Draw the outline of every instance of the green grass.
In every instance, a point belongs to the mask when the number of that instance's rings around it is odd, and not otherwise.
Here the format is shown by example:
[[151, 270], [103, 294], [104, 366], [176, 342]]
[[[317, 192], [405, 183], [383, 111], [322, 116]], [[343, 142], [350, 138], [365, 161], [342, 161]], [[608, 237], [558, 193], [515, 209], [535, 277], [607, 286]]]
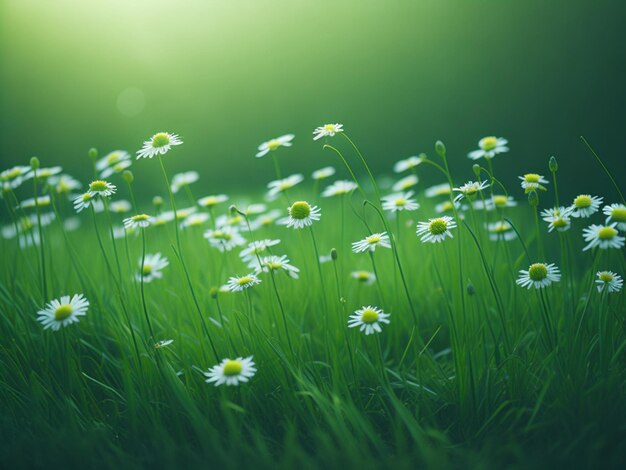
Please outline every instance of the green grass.
[[[464, 219], [443, 244], [421, 243], [414, 232], [416, 223], [436, 216], [434, 205], [446, 199], [426, 199], [423, 180], [417, 187], [418, 210], [385, 221], [378, 216], [375, 192], [353, 147], [339, 136], [327, 141], [341, 150], [361, 182], [369, 205], [359, 189], [346, 198], [320, 198], [319, 189], [309, 178], [269, 205], [283, 210], [291, 202], [303, 199], [321, 207], [322, 217], [312, 228], [320, 256], [336, 248], [337, 260], [318, 265], [310, 229], [296, 230], [274, 225], [240, 233], [249, 241], [267, 238], [281, 239], [271, 253], [286, 254], [301, 271], [297, 281], [282, 274], [260, 274], [261, 284], [239, 293], [214, 292], [232, 276], [250, 272], [237, 256], [242, 247], [222, 254], [201, 236], [212, 222], [176, 232], [173, 223], [145, 229], [146, 252], [164, 254], [170, 261], [162, 279], [145, 284], [145, 310], [136, 274], [142, 254], [142, 235], [111, 241], [109, 215], [96, 214], [97, 234], [89, 209], [80, 214], [83, 223], [77, 231], [64, 231], [61, 222], [74, 214], [70, 201], [54, 197], [59, 217], [44, 229], [43, 246], [18, 249], [17, 238], [2, 239], [2, 271], [0, 277], [0, 398], [0, 455], [5, 467], [40, 467], [53, 465], [133, 468], [187, 465], [219, 468], [426, 467], [437, 468], [622, 467], [626, 454], [626, 323], [623, 292], [606, 295], [595, 290], [595, 271], [606, 269], [625, 274], [624, 249], [583, 251], [582, 228], [605, 220], [600, 211], [588, 219], [574, 219], [571, 231], [549, 233], [544, 222], [536, 229], [534, 213], [517, 181], [502, 182], [519, 206], [496, 211], [464, 210]], [[88, 313], [80, 322], [57, 331], [44, 330], [36, 318], [45, 301], [80, 292], [91, 302]], [[213, 387], [202, 374], [225, 357], [253, 356], [259, 372], [248, 383], [235, 387]], [[369, 287], [349, 277], [352, 270], [373, 270], [370, 255], [351, 253], [350, 243], [387, 227], [395, 238], [394, 249], [378, 248], [373, 255], [378, 281]], [[516, 286], [518, 271], [539, 260], [557, 264], [562, 280], [541, 291]], [[392, 315], [380, 334], [367, 336], [347, 326], [348, 316], [364, 305], [376, 305]], [[509, 219], [522, 238], [507, 241], [489, 241], [483, 223]], [[471, 176], [470, 161], [463, 156], [449, 157], [451, 169]], [[554, 205], [553, 180], [539, 196], [539, 209]], [[438, 184], [448, 177], [425, 163], [417, 168]], [[142, 167], [159, 164], [153, 159], [134, 163], [135, 188], [142, 184]], [[175, 194], [177, 207], [189, 207], [195, 199], [188, 190]], [[559, 180], [559, 197], [571, 199], [580, 191]], [[5, 193], [8, 221], [24, 214], [13, 212], [12, 193]], [[191, 187], [198, 197], [213, 193], [200, 182]], [[110, 178], [119, 187], [113, 201], [128, 189], [121, 177]], [[23, 184], [17, 199], [32, 197], [32, 185]], [[336, 159], [337, 179], [351, 177]], [[445, 169], [447, 162], [435, 153], [429, 160]], [[173, 338], [171, 346], [155, 349], [154, 342]], [[131, 214], [110, 216], [115, 226]], [[495, 168], [505, 164], [506, 156], [494, 159]], [[228, 202], [218, 206], [217, 213], [228, 213]], [[143, 212], [155, 213], [155, 208], [140, 203]], [[261, 200], [252, 189], [246, 200]], [[613, 202], [609, 185], [605, 204]], [[175, 148], [163, 160], [177, 157]], [[320, 151], [326, 161], [335, 154]]]

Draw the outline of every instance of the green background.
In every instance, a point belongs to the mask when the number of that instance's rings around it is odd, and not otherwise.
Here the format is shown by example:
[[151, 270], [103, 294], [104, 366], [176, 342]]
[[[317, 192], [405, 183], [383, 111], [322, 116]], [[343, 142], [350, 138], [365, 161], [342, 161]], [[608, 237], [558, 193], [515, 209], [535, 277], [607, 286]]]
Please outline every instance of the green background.
[[[568, 184], [562, 188], [565, 198], [584, 191], [605, 191], [606, 179], [578, 138], [584, 133], [613, 169], [623, 169], [626, 43], [625, 12], [618, 1], [417, 1], [119, 0], [0, 0], [1, 167], [27, 162], [30, 155], [39, 155], [43, 165], [60, 164], [85, 182], [91, 173], [85, 151], [93, 145], [102, 153], [119, 148], [134, 152], [156, 131], [178, 132], [186, 142], [167, 158], [170, 171], [197, 169], [203, 175], [196, 194], [235, 190], [265, 183], [275, 176], [270, 159], [254, 159], [257, 144], [287, 132], [296, 133], [295, 146], [279, 155], [285, 172], [305, 172], [338, 162], [310, 138], [313, 127], [328, 122], [342, 122], [378, 172], [390, 171], [393, 161], [423, 151], [431, 154], [435, 139], [445, 140], [458, 181], [473, 178], [467, 154], [481, 136], [493, 134], [510, 139], [511, 153], [496, 160], [496, 172], [512, 183], [513, 177], [527, 171], [547, 172], [547, 157], [556, 154]], [[162, 186], [156, 162], [141, 161], [133, 167], [141, 189], [150, 194]]]

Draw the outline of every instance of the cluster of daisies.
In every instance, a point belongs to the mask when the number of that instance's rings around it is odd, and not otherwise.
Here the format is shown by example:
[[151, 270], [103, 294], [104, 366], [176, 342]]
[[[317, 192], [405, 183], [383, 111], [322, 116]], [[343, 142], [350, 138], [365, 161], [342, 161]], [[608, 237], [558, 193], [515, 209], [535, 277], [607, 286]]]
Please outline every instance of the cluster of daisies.
[[[113, 238], [129, 237], [172, 223], [177, 230], [198, 230], [211, 248], [223, 254], [237, 249], [245, 274], [230, 276], [219, 292], [243, 292], [261, 284], [265, 277], [283, 274], [292, 279], [298, 279], [300, 271], [280, 249], [281, 240], [254, 235], [263, 228], [275, 224], [297, 230], [310, 229], [321, 219], [321, 208], [303, 200], [292, 201], [291, 190], [306, 180], [303, 174], [295, 174], [267, 183], [266, 202], [230, 207], [227, 213], [216, 214], [230, 199], [224, 193], [195, 198], [192, 187], [200, 179], [196, 171], [179, 172], [168, 182], [170, 195], [182, 192], [192, 205], [178, 209], [162, 210], [163, 200], [159, 195], [152, 199], [154, 214], [138, 212], [134, 203], [121, 199], [114, 200], [118, 187], [107, 180], [118, 175], [130, 186], [134, 177], [130, 171], [133, 161], [130, 153], [116, 149], [98, 160], [96, 151], [90, 151], [95, 179], [88, 184], [85, 192], [78, 193], [84, 185], [58, 167], [40, 168], [38, 163], [30, 166], [16, 166], [0, 173], [1, 193], [12, 209], [13, 224], [1, 228], [4, 239], [17, 237], [21, 248], [41, 244], [41, 229], [52, 223], [58, 215], [57, 202], [63, 199], [70, 200], [77, 214], [89, 209], [95, 218], [97, 213], [106, 212], [120, 215], [121, 225], [110, 227]], [[498, 193], [491, 172], [493, 158], [509, 151], [507, 139], [491, 136], [480, 139], [477, 149], [467, 155], [473, 161], [488, 160], [490, 171], [474, 164], [477, 180], [455, 187], [448, 181], [425, 189], [423, 196], [436, 199], [435, 216], [416, 223], [415, 233], [422, 243], [443, 243], [450, 238], [467, 213], [477, 210], [495, 213], [484, 226], [490, 241], [512, 241], [518, 234], [504, 216], [506, 210], [518, 204], [500, 184], [502, 193]], [[584, 249], [622, 249], [625, 239], [620, 233], [626, 229], [626, 205], [618, 203], [603, 206], [603, 197], [580, 194], [567, 206], [556, 206], [541, 211], [541, 217], [548, 224], [547, 231], [565, 232], [571, 228], [573, 219], [589, 219], [602, 209], [604, 223], [587, 225], [582, 231], [586, 245]], [[380, 208], [391, 219], [420, 210], [414, 187], [419, 183], [417, 171], [421, 164], [434, 164], [424, 153], [395, 162], [393, 169], [399, 178], [387, 186], [389, 193], [381, 197]], [[76, 322], [87, 313], [89, 303], [82, 293], [50, 301], [37, 315], [45, 329], [57, 330]], [[215, 385], [237, 385], [253, 377], [257, 369], [251, 356], [225, 359], [205, 373], [206, 381]], [[390, 315], [377, 306], [367, 305], [352, 312], [347, 321], [348, 328], [357, 328], [366, 335], [381, 333], [384, 325], [390, 323]], [[561, 273], [555, 263], [537, 262], [520, 272], [516, 282], [520, 287], [541, 289], [561, 280]], [[328, 166], [312, 172], [311, 178], [315, 184], [325, 183], [320, 192], [322, 198], [349, 197], [360, 188], [356, 180], [339, 180], [324, 183], [336, 174], [335, 168]], [[160, 253], [143, 252], [133, 277], [137, 282], [148, 283], [161, 279], [170, 261]], [[184, 142], [178, 135], [161, 131], [144, 142], [135, 159], [161, 157]], [[363, 239], [351, 243], [353, 253], [373, 254], [377, 248], [393, 249], [394, 235], [385, 231], [367, 234]], [[612, 293], [622, 290], [623, 280], [616, 272], [606, 270], [598, 272], [595, 281], [598, 291]], [[523, 192], [533, 199], [551, 183], [542, 175], [529, 173], [520, 177]], [[286, 134], [258, 145], [256, 158], [293, 146], [294, 134]], [[313, 132], [313, 140], [333, 137], [344, 133], [343, 125], [336, 123], [317, 127]], [[349, 274], [353, 279], [365, 285], [377, 283], [375, 272], [357, 269]], [[18, 187], [33, 179], [35, 197], [20, 200], [16, 197]], [[67, 217], [63, 223], [65, 231], [75, 229], [79, 224], [77, 217]], [[285, 199], [287, 208], [281, 209], [268, 207], [272, 202]], [[169, 346], [173, 340], [163, 340], [154, 345], [156, 349]], [[480, 178], [484, 170], [490, 178], [484, 180]], [[321, 263], [331, 257], [319, 257]]]

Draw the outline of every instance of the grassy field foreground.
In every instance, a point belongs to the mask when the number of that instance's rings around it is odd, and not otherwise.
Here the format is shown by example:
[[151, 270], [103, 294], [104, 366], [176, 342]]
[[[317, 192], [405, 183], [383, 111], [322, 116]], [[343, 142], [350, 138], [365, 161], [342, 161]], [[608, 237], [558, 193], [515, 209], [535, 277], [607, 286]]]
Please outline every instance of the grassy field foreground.
[[[306, 176], [280, 175], [280, 159], [289, 157], [293, 136], [284, 136], [260, 145], [257, 156], [276, 166], [277, 177], [264, 201], [259, 186], [243, 197], [216, 195], [192, 172], [173, 177], [167, 171], [168, 159], [178, 158], [182, 138], [162, 132], [145, 142], [137, 160], [121, 150], [101, 157], [91, 150], [95, 179], [87, 188], [56, 167], [43, 167], [39, 160], [2, 172], [4, 215], [0, 285], [0, 398], [0, 454], [5, 468], [51, 466], [121, 468], [192, 466], [215, 468], [376, 468], [480, 468], [527, 467], [622, 468], [626, 452], [626, 315], [622, 285], [626, 207], [618, 185], [591, 152], [589, 162], [596, 178], [606, 180], [606, 194], [591, 195], [558, 179], [558, 162], [554, 158], [515, 181], [499, 181], [496, 168], [507, 163], [507, 141], [488, 136], [470, 156], [448, 154], [440, 141], [431, 152], [397, 162], [394, 181], [370, 175], [365, 158], [340, 125], [318, 127], [321, 163], [334, 166]], [[161, 165], [163, 193], [152, 201], [136, 200], [132, 190], [143, 184], [142, 167]], [[465, 181], [453, 181], [452, 175], [465, 174]]]

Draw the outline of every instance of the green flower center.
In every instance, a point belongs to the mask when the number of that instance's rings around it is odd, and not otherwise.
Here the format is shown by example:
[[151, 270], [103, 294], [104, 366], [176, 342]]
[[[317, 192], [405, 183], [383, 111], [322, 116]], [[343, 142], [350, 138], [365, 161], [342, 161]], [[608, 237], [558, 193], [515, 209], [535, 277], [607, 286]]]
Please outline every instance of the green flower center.
[[557, 217], [552, 223], [553, 226], [557, 228], [562, 228], [567, 226], [567, 224], [566, 220], [560, 217]]
[[580, 195], [574, 199], [574, 205], [578, 208], [586, 208], [590, 207], [592, 203], [592, 198], [588, 195]]
[[610, 240], [614, 238], [618, 233], [618, 232], [615, 228], [608, 226], [601, 228], [598, 232], [598, 238], [602, 240]]
[[622, 222], [626, 221], [626, 208], [614, 208], [611, 213], [611, 219]]
[[229, 241], [232, 239], [232, 235], [226, 232], [221, 231], [217, 230], [219, 231], [215, 231], [213, 235], [215, 239], [219, 239]]
[[97, 180], [90, 183], [89, 188], [92, 191], [100, 192], [104, 191], [108, 189], [108, 185], [107, 182], [101, 180]]
[[448, 228], [446, 221], [442, 219], [435, 219], [430, 222], [429, 227], [429, 232], [434, 235], [440, 235], [446, 232]]
[[366, 324], [370, 324], [374, 323], [379, 320], [379, 315], [375, 310], [371, 309], [366, 309], [362, 312], [361, 317], [361, 321]]
[[19, 168], [14, 168], [5, 175], [4, 179], [8, 181], [9, 180], [16, 178], [16, 177], [21, 175], [21, 169]]
[[538, 183], [541, 177], [540, 175], [536, 174], [529, 173], [524, 175], [524, 181], [527, 183]]
[[144, 264], [143, 269], [143, 271], [142, 269], [144, 275], [148, 275], [152, 273], [153, 268], [152, 265], [148, 264]]
[[118, 162], [121, 158], [121, 154], [120, 154], [117, 152], [113, 152], [107, 157], [106, 161], [108, 165], [110, 165]]
[[300, 220], [307, 218], [311, 213], [311, 206], [307, 202], [303, 201], [300, 201], [293, 203], [289, 211], [292, 218]]
[[605, 283], [610, 283], [614, 279], [613, 275], [607, 272], [601, 272], [599, 276], [599, 279]]
[[273, 139], [267, 143], [267, 146], [269, 150], [274, 150], [281, 146], [281, 142], [280, 141], [276, 139]]
[[548, 274], [548, 270], [545, 264], [541, 263], [535, 263], [530, 266], [529, 271], [529, 276], [531, 280], [536, 281], [541, 281], [546, 278]]
[[239, 375], [242, 371], [243, 367], [241, 362], [240, 361], [232, 360], [227, 360], [223, 367], [223, 371], [224, 375], [229, 376], [234, 376]]
[[134, 222], [146, 221], [151, 217], [146, 214], [139, 214], [131, 217], [131, 220]]
[[487, 151], [492, 150], [497, 147], [497, 138], [494, 136], [490, 136], [483, 139], [482, 140], [482, 149]]
[[164, 147], [170, 143], [170, 138], [168, 134], [166, 133], [161, 132], [153, 136], [152, 141], [152, 146], [156, 148]]
[[91, 194], [87, 193], [84, 193], [82, 196], [82, 200], [83, 202], [87, 202], [91, 200], [92, 198]]
[[62, 304], [55, 310], [54, 315], [56, 321], [61, 321], [67, 318], [72, 314], [73, 310], [72, 306], [69, 304]]

